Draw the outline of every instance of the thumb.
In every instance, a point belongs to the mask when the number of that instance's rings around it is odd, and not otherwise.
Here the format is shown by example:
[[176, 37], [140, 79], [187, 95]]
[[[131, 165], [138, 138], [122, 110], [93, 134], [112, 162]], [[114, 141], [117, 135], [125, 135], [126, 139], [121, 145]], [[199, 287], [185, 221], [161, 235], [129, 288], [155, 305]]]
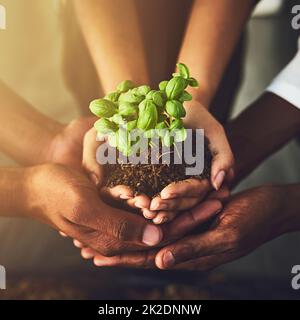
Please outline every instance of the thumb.
[[103, 167], [99, 164], [97, 162], [96, 156], [97, 148], [104, 142], [97, 141], [97, 133], [94, 127], [85, 134], [83, 144], [83, 152], [82, 165], [87, 172], [91, 180], [97, 185], [103, 180]]
[[212, 130], [206, 130], [206, 135], [209, 141], [209, 148], [213, 157], [212, 161], [211, 174], [211, 182], [213, 186], [216, 190], [219, 190], [226, 178], [230, 178], [233, 173], [234, 161], [234, 157], [231, 148], [227, 139], [226, 134], [222, 126], [217, 123]]

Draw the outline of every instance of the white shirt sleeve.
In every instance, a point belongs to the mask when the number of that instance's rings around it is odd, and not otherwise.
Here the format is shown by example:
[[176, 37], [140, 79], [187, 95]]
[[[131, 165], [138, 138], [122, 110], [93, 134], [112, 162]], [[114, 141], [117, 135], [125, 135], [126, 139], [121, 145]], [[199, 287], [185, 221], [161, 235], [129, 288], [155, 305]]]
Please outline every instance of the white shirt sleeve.
[[294, 58], [290, 61], [288, 65], [279, 73], [267, 88], [266, 91], [271, 92], [279, 96], [293, 105], [300, 109], [300, 52], [299, 48], [300, 44], [300, 39], [299, 37], [298, 46], [298, 51]]

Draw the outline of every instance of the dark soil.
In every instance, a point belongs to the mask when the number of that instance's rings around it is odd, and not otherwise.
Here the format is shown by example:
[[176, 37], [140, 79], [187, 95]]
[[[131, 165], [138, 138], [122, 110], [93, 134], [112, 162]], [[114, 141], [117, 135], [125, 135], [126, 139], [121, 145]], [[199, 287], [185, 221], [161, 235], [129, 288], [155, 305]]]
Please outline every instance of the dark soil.
[[[187, 179], [191, 177], [199, 179], [210, 178], [211, 158], [212, 160], [211, 154], [207, 146], [208, 144], [206, 140], [204, 155], [205, 160], [204, 169], [201, 175], [193, 176], [186, 175], [185, 170], [188, 166], [192, 167], [195, 165], [187, 165], [183, 160], [183, 164], [175, 164], [171, 157], [170, 164], [161, 163], [157, 164], [150, 164], [150, 159], [148, 164], [105, 164], [105, 170], [106, 180], [105, 185], [108, 187], [113, 187], [119, 185], [124, 185], [129, 186], [136, 194], [145, 194], [151, 198], [157, 195], [169, 184]], [[174, 148], [170, 150], [174, 153]], [[150, 151], [149, 153], [149, 159], [150, 157]], [[160, 154], [159, 150], [158, 157]]]

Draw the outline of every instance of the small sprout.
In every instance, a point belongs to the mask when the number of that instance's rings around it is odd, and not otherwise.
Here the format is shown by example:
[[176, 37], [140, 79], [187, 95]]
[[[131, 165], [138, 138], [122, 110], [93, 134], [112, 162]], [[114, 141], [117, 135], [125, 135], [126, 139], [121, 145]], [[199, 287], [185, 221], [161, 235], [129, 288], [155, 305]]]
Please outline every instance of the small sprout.
[[186, 113], [186, 112], [181, 102], [180, 102], [176, 100], [169, 100], [171, 101], [167, 101], [166, 106], [166, 110], [169, 115], [176, 118], [177, 119], [181, 119], [179, 118], [185, 117]]
[[96, 99], [91, 102], [89, 107], [92, 113], [97, 116], [99, 117], [103, 117], [108, 118], [112, 116], [116, 113], [118, 112], [118, 108], [116, 104], [109, 100], [105, 99]]
[[101, 118], [95, 122], [94, 126], [97, 132], [103, 135], [110, 134], [116, 131], [117, 131], [118, 127], [116, 124], [105, 118]]
[[176, 76], [169, 81], [166, 87], [165, 91], [168, 99], [172, 100], [174, 99], [178, 99], [182, 94], [187, 85], [187, 81], [183, 78], [180, 76]]
[[164, 80], [159, 83], [159, 90], [153, 90], [147, 85], [143, 85], [136, 87], [132, 81], [126, 80], [120, 83], [117, 88], [117, 91], [107, 94], [104, 99], [96, 99], [90, 103], [90, 109], [92, 113], [101, 118], [93, 124], [97, 131], [98, 135], [106, 136], [110, 146], [115, 147], [126, 156], [130, 155], [137, 143], [141, 144], [140, 152], [147, 149], [150, 143], [142, 143], [140, 138], [137, 142], [131, 141], [132, 130], [139, 129], [146, 138], [160, 137], [163, 145], [168, 147], [172, 146], [175, 142], [181, 142], [186, 139], [187, 133], [182, 120], [186, 113], [183, 102], [192, 100], [192, 96], [185, 90], [187, 86], [198, 87], [197, 79], [190, 77], [189, 69], [182, 63], [177, 63], [178, 73], [173, 73], [173, 78], [168, 81]]
[[133, 88], [135, 87], [134, 83], [130, 80], [126, 80], [122, 81], [117, 87], [117, 90], [122, 93], [128, 91], [128, 90]]
[[185, 64], [181, 63], [177, 63], [177, 65], [176, 65], [179, 71], [179, 75], [185, 79], [188, 79], [190, 77], [189, 70]]

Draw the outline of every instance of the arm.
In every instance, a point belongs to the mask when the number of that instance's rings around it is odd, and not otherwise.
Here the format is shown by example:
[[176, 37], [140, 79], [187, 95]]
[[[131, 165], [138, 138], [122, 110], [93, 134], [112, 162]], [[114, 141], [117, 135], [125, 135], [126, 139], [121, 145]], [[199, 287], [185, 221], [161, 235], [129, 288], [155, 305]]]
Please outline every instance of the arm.
[[74, 2], [80, 24], [94, 63], [105, 93], [114, 90], [117, 84], [125, 79], [132, 79], [136, 84], [149, 83], [149, 78], [144, 47], [138, 19], [138, 15], [135, 6], [134, 1], [122, 0], [107, 1], [99, 0], [75, 0]]
[[206, 107], [208, 107], [218, 87], [220, 80], [238, 41], [244, 26], [248, 19], [254, 6], [258, 2], [254, 0], [239, 1], [231, 0], [196, 0], [193, 6], [178, 60], [187, 64], [191, 70], [191, 74], [200, 82], [200, 88], [192, 91], [193, 96]]
[[0, 112], [0, 150], [13, 158], [21, 164], [34, 164], [41, 163], [45, 157], [46, 150], [45, 146], [49, 144], [54, 135], [55, 135], [62, 129], [63, 125], [49, 118], [35, 110], [29, 103], [16, 94], [3, 83], [0, 80], [0, 95], [1, 99]]
[[255, 102], [228, 125], [227, 132], [236, 160], [236, 175], [235, 184], [247, 175], [267, 157], [272, 154], [300, 132], [300, 110], [285, 100], [272, 93], [265, 93]]

